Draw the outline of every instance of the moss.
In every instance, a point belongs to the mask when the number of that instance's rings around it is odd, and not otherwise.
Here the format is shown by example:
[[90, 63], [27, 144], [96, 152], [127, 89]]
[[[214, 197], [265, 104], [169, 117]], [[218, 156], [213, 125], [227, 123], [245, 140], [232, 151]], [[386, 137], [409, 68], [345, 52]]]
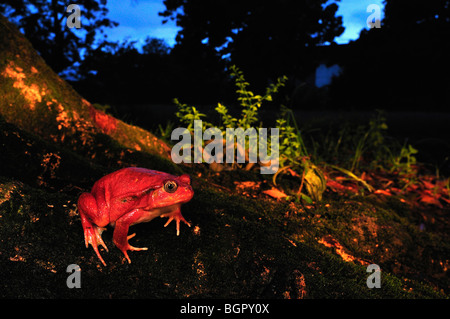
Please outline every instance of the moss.
[[[183, 227], [180, 236], [176, 237], [174, 228], [163, 229], [163, 220], [156, 220], [150, 223], [133, 226], [133, 231], [138, 234], [132, 242], [138, 246], [149, 246], [149, 251], [129, 253], [133, 263], [128, 266], [120, 251], [112, 245], [112, 231], [108, 230], [103, 237], [111, 252], [102, 254], [108, 263], [108, 267], [101, 267], [92, 249], [85, 249], [81, 226], [74, 204], [77, 197], [63, 192], [54, 193], [30, 186], [12, 179], [2, 178], [0, 184], [2, 201], [0, 205], [2, 246], [0, 253], [3, 273], [8, 275], [1, 279], [4, 296], [41, 297], [148, 297], [156, 298], [213, 297], [281, 298], [296, 291], [296, 287], [289, 278], [296, 272], [303, 274], [306, 284], [306, 298], [393, 298], [438, 297], [442, 296], [430, 287], [409, 279], [406, 286], [400, 277], [383, 272], [383, 288], [379, 290], [366, 288], [365, 282], [367, 275], [364, 266], [346, 262], [329, 250], [313, 242], [297, 242], [291, 239], [295, 234], [295, 227], [284, 227], [281, 219], [283, 206], [225, 194], [197, 186], [195, 198], [183, 207], [183, 214], [193, 223], [193, 228]], [[82, 267], [82, 289], [64, 289], [65, 269], [72, 262]], [[17, 273], [17, 268], [33, 277], [31, 285]]]

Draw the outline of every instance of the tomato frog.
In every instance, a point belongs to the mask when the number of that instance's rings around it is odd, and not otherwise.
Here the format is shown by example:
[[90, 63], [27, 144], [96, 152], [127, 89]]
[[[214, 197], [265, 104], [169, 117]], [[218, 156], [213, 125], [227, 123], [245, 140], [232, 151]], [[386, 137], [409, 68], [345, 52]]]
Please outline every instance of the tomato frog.
[[156, 217], [167, 217], [169, 221], [163, 226], [166, 227], [172, 220], [176, 221], [177, 236], [179, 235], [180, 221], [190, 226], [181, 213], [180, 206], [192, 199], [194, 192], [190, 184], [190, 177], [186, 174], [177, 177], [167, 173], [143, 168], [130, 167], [121, 169], [103, 177], [94, 184], [90, 193], [85, 192], [80, 195], [77, 205], [84, 231], [85, 244], [87, 248], [91, 244], [102, 264], [107, 265], [99, 253], [98, 246], [103, 246], [107, 252], [107, 248], [101, 237], [101, 235], [107, 225], [114, 227], [113, 238], [114, 244], [122, 251], [129, 263], [132, 263], [126, 251], [134, 251], [147, 250], [147, 247], [139, 248], [131, 246], [127, 241], [136, 234], [128, 235], [129, 227], [136, 224], [150, 221]]

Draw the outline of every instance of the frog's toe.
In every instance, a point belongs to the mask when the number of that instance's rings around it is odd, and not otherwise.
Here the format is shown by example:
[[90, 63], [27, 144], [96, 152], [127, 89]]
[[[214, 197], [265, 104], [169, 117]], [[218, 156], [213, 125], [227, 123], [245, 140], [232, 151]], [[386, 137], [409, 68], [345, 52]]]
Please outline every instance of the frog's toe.
[[186, 221], [180, 212], [176, 212], [169, 215], [161, 215], [161, 217], [167, 217], [169, 218], [165, 225], [163, 226], [165, 227], [170, 224], [173, 219], [174, 221], [175, 219], [176, 223], [177, 236], [179, 236], [180, 230], [180, 221], [181, 221], [190, 227], [191, 227], [191, 224]]
[[106, 266], [106, 264], [102, 257], [101, 256], [97, 246], [101, 245], [107, 252], [109, 250], [108, 249], [101, 237], [101, 233], [106, 229], [101, 227], [91, 226], [93, 227], [86, 227], [84, 231], [85, 241], [86, 246], [87, 248], [90, 243], [98, 257], [104, 266]]
[[131, 263], [131, 261], [128, 255], [127, 251], [137, 251], [148, 250], [148, 248], [146, 247], [141, 247], [143, 248], [131, 246], [128, 242], [128, 240], [132, 238], [137, 234], [133, 233], [133, 234], [127, 236], [126, 239], [127, 240], [115, 241], [116, 246], [121, 250], [128, 262], [129, 263]]
[[149, 250], [148, 249], [147, 247], [136, 247], [129, 245], [128, 250], [135, 251]]
[[121, 250], [128, 262], [129, 263], [131, 263], [131, 261], [129, 257], [127, 252], [128, 250], [133, 251], [149, 250], [148, 249], [147, 247], [141, 247], [143, 248], [137, 247], [135, 247], [128, 244], [126, 248], [122, 249], [121, 247]]

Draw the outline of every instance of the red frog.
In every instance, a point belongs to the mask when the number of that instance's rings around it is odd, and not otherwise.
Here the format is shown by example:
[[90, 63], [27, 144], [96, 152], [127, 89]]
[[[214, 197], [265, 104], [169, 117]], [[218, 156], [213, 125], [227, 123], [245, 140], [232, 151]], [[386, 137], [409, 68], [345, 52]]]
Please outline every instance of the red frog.
[[129, 263], [131, 262], [126, 250], [147, 250], [147, 248], [139, 248], [131, 246], [127, 241], [136, 234], [128, 235], [128, 230], [131, 225], [150, 221], [156, 217], [169, 217], [165, 227], [173, 220], [176, 220], [177, 235], [178, 237], [180, 221], [190, 225], [183, 217], [179, 207], [192, 199], [194, 192], [190, 184], [190, 177], [185, 174], [178, 177], [167, 173], [143, 168], [130, 167], [121, 169], [103, 177], [95, 183], [90, 193], [82, 193], [78, 200], [78, 209], [83, 227], [86, 247], [91, 244], [101, 262], [106, 265], [99, 252], [98, 245], [102, 245], [107, 252], [108, 250], [101, 237], [101, 233], [105, 230], [108, 224], [114, 227], [113, 242], [122, 251]]

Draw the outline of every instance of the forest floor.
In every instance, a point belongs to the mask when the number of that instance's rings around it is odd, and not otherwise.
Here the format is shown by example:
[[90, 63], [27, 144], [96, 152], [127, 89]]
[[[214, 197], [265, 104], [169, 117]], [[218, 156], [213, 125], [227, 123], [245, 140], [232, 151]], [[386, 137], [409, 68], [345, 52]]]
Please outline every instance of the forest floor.
[[[155, 156], [139, 152], [130, 152], [127, 156], [118, 158], [108, 157], [109, 167], [49, 143], [3, 121], [1, 125], [2, 144], [9, 152], [2, 155], [3, 175], [0, 179], [0, 261], [2, 269], [0, 281], [2, 297], [41, 298], [230, 298], [447, 298], [449, 290], [449, 206], [423, 205], [417, 207], [388, 194], [360, 194], [328, 188], [321, 202], [310, 204], [298, 203], [273, 196], [271, 180], [256, 172], [234, 171], [215, 172], [204, 165], [174, 166]], [[80, 219], [76, 209], [76, 202], [81, 192], [87, 191], [100, 176], [122, 166], [142, 166], [175, 174], [188, 173], [193, 177], [194, 198], [182, 207], [183, 216], [193, 224], [191, 228], [182, 225], [180, 237], [175, 236], [175, 229], [163, 227], [164, 221], [160, 219], [131, 227], [138, 234], [131, 244], [150, 247], [148, 251], [129, 253], [133, 263], [128, 263], [112, 242], [112, 228], [102, 234], [109, 251], [100, 250], [108, 266], [102, 266], [91, 247], [85, 248]], [[67, 267], [74, 263], [81, 267], [82, 289], [67, 289]], [[381, 266], [381, 289], [369, 289], [366, 282], [369, 275], [366, 271], [369, 263]]]

